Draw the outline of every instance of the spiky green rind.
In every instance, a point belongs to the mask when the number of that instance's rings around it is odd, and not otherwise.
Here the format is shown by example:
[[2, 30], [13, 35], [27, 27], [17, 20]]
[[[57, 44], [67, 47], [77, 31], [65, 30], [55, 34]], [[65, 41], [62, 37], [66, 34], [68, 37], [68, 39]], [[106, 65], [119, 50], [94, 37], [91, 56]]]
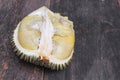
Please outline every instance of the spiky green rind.
[[[14, 37], [13, 35], [11, 42], [13, 46], [14, 50], [15, 53], [16, 51], [16, 55], [20, 57], [20, 59], [22, 59], [27, 62], [34, 63], [32, 64], [43, 66], [47, 68], [49, 68], [53, 70], [62, 70], [66, 68], [70, 63], [72, 58], [67, 62], [63, 64], [57, 64], [50, 62], [47, 60], [40, 60], [40, 58], [39, 57], [31, 56], [26, 55], [16, 47], [13, 37]], [[14, 34], [14, 33], [13, 32], [13, 34]]]

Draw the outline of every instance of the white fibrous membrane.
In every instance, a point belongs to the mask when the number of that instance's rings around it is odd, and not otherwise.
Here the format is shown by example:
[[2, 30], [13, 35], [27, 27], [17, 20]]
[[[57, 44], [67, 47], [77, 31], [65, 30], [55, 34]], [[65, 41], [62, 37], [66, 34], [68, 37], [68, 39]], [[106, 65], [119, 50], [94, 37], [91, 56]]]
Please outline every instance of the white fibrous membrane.
[[[40, 54], [40, 56], [42, 56], [42, 55], [48, 57], [46, 56], [50, 55], [53, 49], [52, 36], [53, 38], [54, 32], [54, 28], [51, 21], [48, 16], [47, 13], [48, 13], [47, 10], [44, 10], [43, 14], [41, 14], [42, 18], [43, 18], [43, 22], [42, 26], [39, 27], [39, 29], [41, 33], [41, 38], [39, 44], [40, 42], [39, 47], [38, 53]], [[41, 57], [41, 58], [42, 58], [43, 57]]]

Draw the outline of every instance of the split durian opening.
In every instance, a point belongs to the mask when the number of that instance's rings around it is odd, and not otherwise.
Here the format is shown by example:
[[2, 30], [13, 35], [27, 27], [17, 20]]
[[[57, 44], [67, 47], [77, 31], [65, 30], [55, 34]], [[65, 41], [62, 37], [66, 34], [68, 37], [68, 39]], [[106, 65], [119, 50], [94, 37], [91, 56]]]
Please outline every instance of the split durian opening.
[[60, 60], [63, 60], [69, 57], [71, 54], [74, 47], [74, 35], [73, 24], [67, 17], [63, 17], [58, 13], [54, 13], [52, 12], [48, 9], [44, 7], [41, 11], [34, 11], [34, 12], [30, 14], [26, 17], [19, 23], [18, 28], [16, 32], [18, 31], [18, 36], [17, 34], [18, 41], [18, 45], [21, 45], [18, 47], [21, 47], [26, 54], [29, 55], [39, 56], [41, 59], [45, 59], [49, 60], [53, 58]]

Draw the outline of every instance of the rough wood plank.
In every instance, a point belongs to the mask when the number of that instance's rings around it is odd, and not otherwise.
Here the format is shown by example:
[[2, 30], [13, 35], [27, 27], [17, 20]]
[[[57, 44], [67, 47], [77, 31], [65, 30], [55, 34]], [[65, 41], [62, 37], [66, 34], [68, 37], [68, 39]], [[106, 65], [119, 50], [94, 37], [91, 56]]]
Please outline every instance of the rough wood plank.
[[0, 0], [0, 80], [57, 80], [109, 80], [120, 80], [120, 69], [119, 71], [120, 63], [120, 26], [120, 6], [117, 2], [117, 0], [51, 0], [51, 9], [56, 12], [60, 12], [63, 15], [69, 16], [70, 19], [74, 21], [74, 27], [76, 31], [76, 36], [75, 51], [74, 56], [72, 62], [70, 66], [64, 70], [60, 71], [53, 71], [46, 69], [45, 70], [45, 74], [43, 68], [39, 67], [34, 67], [36, 66], [21, 60], [17, 57], [16, 56], [12, 49], [13, 49], [11, 45], [10, 40], [12, 33], [13, 30], [16, 26], [19, 21], [30, 12], [40, 7], [41, 6], [45, 5], [49, 7], [50, 3], [50, 0], [28, 0], [30, 1], [24, 0]]
[[0, 80], [43, 80], [44, 70], [44, 69], [23, 61], [18, 58], [15, 54], [15, 52], [13, 52], [13, 49], [11, 43], [11, 39], [12, 33], [19, 21], [25, 16], [32, 11], [39, 8], [40, 7], [44, 5], [48, 7], [49, 7], [50, 3], [49, 4], [49, 0], [0, 0]]
[[70, 19], [74, 21], [74, 28], [76, 32], [76, 37], [75, 50], [74, 57], [70, 66], [66, 69], [62, 71], [55, 71], [47, 70], [46, 68], [45, 73], [44, 80], [120, 80], [120, 68], [119, 70], [120, 64], [120, 8], [117, 2], [117, 0], [52, 0], [51, 3], [51, 8], [53, 11], [61, 13], [63, 15], [69, 16]]

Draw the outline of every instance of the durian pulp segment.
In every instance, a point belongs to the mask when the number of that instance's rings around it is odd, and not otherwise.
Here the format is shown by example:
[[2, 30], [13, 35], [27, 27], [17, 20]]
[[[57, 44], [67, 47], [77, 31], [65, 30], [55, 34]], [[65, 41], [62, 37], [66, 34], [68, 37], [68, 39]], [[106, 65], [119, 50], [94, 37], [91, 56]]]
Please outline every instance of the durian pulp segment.
[[53, 52], [52, 53], [55, 58], [62, 60], [64, 60], [69, 57], [73, 49], [74, 43], [74, 35], [73, 24], [70, 20], [69, 22], [67, 17], [63, 17], [59, 15], [61, 14], [57, 13], [55, 13], [55, 15], [51, 15], [49, 14], [51, 20], [55, 30], [56, 30], [56, 31], [53, 37], [53, 42], [55, 46], [54, 45]]
[[33, 21], [36, 21], [37, 25], [41, 20], [42, 22], [41, 18], [37, 18], [40, 16], [27, 16], [29, 17], [25, 17], [22, 21], [19, 27], [18, 38], [19, 42], [23, 48], [24, 46], [25, 49], [32, 50], [37, 50], [39, 42], [38, 41], [40, 38], [40, 31], [36, 30], [38, 29], [34, 29], [31, 27], [32, 25], [28, 23], [30, 23], [34, 24], [35, 22]]
[[[14, 37], [15, 45], [16, 44], [18, 49], [23, 53], [27, 55], [35, 55], [33, 56], [44, 58], [49, 60], [49, 62], [57, 64], [63, 64], [68, 62], [71, 58], [73, 53], [74, 43], [74, 36], [73, 23], [70, 21], [69, 21], [67, 17], [63, 17], [57, 13], [54, 13], [50, 11], [50, 10], [45, 7], [43, 7], [33, 12], [26, 17], [20, 22], [15, 31]], [[18, 40], [15, 39], [16, 38], [18, 38]]]

